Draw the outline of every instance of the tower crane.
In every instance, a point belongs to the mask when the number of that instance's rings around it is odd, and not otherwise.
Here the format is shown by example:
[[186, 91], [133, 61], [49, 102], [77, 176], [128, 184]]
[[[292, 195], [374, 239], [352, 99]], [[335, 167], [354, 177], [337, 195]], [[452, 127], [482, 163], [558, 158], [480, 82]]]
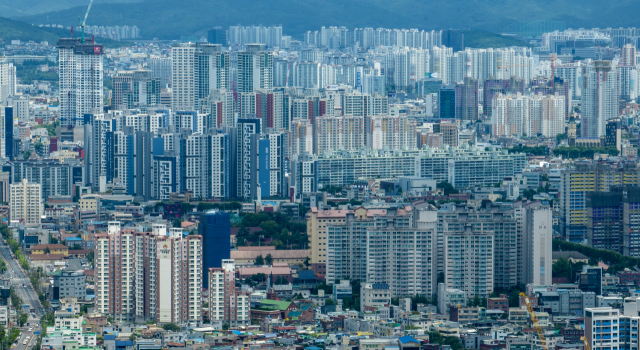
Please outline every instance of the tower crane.
[[81, 23], [80, 21], [81, 35], [81, 43], [84, 43], [84, 34], [86, 22], [86, 20], [90, 11], [93, 1], [94, 0], [90, 0], [87, 10], [85, 14], [84, 19]]
[[[544, 350], [548, 350], [547, 342], [542, 329], [539, 325], [539, 321], [533, 309], [533, 307], [526, 294], [520, 292], [520, 296], [524, 298], [531, 320], [535, 329], [537, 333], [542, 346]], [[584, 349], [587, 350], [589, 349]]]
[[586, 336], [585, 338], [584, 336], [580, 338], [583, 344], [584, 348], [584, 350], [591, 350], [588, 342], [586, 338]]

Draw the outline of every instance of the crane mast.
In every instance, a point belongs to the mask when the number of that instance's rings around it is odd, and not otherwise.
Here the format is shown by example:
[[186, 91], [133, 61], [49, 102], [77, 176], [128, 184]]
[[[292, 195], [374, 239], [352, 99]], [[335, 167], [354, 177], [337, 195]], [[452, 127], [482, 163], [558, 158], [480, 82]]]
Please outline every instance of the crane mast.
[[85, 39], [84, 36], [86, 21], [92, 5], [93, 1], [94, 0], [90, 0], [88, 7], [83, 20], [80, 24], [81, 30], [81, 43], [84, 43]]
[[533, 309], [533, 307], [526, 294], [520, 292], [520, 296], [523, 297], [526, 304], [529, 315], [540, 340], [542, 346], [544, 350], [549, 350], [548, 348], [546, 339], [544, 335], [544, 331], [542, 329], [539, 325], [539, 321]]

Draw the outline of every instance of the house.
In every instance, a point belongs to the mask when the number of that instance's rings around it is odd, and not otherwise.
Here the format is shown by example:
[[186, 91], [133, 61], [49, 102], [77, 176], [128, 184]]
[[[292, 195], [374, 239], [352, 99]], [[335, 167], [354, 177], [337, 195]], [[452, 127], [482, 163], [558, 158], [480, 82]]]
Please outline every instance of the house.
[[286, 319], [290, 311], [299, 310], [299, 308], [293, 302], [289, 301], [280, 301], [267, 299], [263, 299], [259, 304], [258, 308], [252, 308], [250, 312], [251, 312], [251, 319], [261, 319], [267, 317], [275, 318], [280, 319]]

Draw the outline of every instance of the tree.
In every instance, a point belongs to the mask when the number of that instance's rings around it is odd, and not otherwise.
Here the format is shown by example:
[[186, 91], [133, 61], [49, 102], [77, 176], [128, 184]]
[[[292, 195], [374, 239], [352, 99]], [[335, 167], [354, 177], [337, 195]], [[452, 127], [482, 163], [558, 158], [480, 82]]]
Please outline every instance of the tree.
[[448, 196], [451, 194], [458, 194], [459, 192], [453, 185], [446, 181], [440, 181], [442, 182], [438, 183], [436, 187], [440, 189], [443, 189], [445, 195]]
[[180, 219], [176, 219], [174, 220], [173, 221], [173, 227], [176, 228], [181, 228], [181, 221]]
[[44, 250], [44, 254], [49, 254], [51, 253], [49, 247], [47, 246]]
[[177, 325], [173, 323], [168, 323], [163, 325], [163, 329], [169, 331], [177, 332], [181, 331], [181, 328]]
[[107, 318], [107, 322], [111, 324], [113, 324], [114, 320], [113, 317], [109, 316]]
[[23, 152], [23, 157], [26, 161], [27, 160], [30, 158], [31, 152], [32, 151], [27, 151]]
[[228, 331], [229, 327], [230, 328], [229, 324], [225, 323], [224, 323], [222, 327], [223, 331]]
[[82, 250], [82, 246], [80, 244], [76, 243], [75, 242], [72, 248], [72, 250]]
[[335, 301], [333, 299], [329, 298], [328, 298], [326, 299], [325, 300], [325, 306], [335, 305]]
[[275, 281], [275, 284], [278, 285], [285, 285], [289, 283], [289, 282], [286, 278], [282, 276], [278, 276]]
[[273, 263], [273, 259], [271, 255], [272, 254], [268, 254], [265, 258], [265, 260], [264, 260], [267, 266], [268, 265], [272, 265]]
[[129, 336], [129, 340], [134, 341], [135, 341], [136, 337], [134, 334], [132, 334]]
[[263, 259], [262, 255], [258, 255], [254, 263], [254, 265], [261, 266], [265, 264], [264, 257]]
[[28, 319], [28, 314], [24, 313], [21, 313], [19, 318], [19, 322], [21, 327], [25, 325], [27, 323]]

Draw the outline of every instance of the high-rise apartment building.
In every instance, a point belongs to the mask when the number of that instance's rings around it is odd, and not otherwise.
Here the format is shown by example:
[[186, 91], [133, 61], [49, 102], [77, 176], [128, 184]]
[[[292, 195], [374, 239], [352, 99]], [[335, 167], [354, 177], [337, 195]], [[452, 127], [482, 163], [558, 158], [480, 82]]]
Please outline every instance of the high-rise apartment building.
[[394, 116], [380, 115], [378, 116], [368, 116], [364, 118], [365, 128], [365, 143], [367, 148], [376, 149], [411, 149], [416, 147], [416, 124], [405, 116]]
[[196, 105], [199, 97], [199, 93], [196, 74], [197, 76], [196, 44], [192, 43], [182, 43], [171, 48], [171, 53], [172, 71], [171, 69], [172, 79], [172, 109], [175, 111], [191, 111], [196, 110]]
[[237, 91], [241, 93], [253, 92], [257, 89], [273, 89], [273, 55], [269, 52], [264, 50], [264, 46], [260, 44], [247, 44], [245, 50], [238, 53], [238, 72]]
[[7, 98], [10, 96], [15, 96], [17, 91], [16, 88], [16, 67], [10, 62], [5, 58], [0, 58], [0, 105], [6, 105]]
[[171, 85], [172, 73], [172, 59], [169, 57], [151, 57], [150, 62], [149, 68], [152, 72], [152, 75], [154, 79], [160, 80], [161, 86], [162, 88], [166, 88], [169, 85]]
[[202, 237], [195, 235], [183, 237], [181, 229], [170, 229], [168, 233], [165, 225], [154, 225], [152, 232], [138, 232], [122, 230], [119, 222], [109, 222], [107, 233], [96, 235], [96, 248], [95, 252], [96, 266], [96, 295], [95, 304], [96, 310], [112, 317], [119, 322], [127, 321], [169, 323], [197, 326], [201, 323], [202, 265]]
[[59, 55], [58, 61], [59, 67], [59, 74], [60, 118], [61, 126], [68, 126], [83, 125], [83, 116], [87, 113], [101, 113], [104, 105], [103, 62], [104, 46], [93, 43], [83, 42], [76, 38], [63, 38], [58, 40], [57, 46]]
[[41, 184], [31, 183], [26, 179], [24, 179], [20, 182], [16, 183], [10, 185], [10, 199], [9, 203], [10, 213], [10, 221], [16, 221], [28, 226], [35, 225], [39, 225], [41, 221], [41, 217], [44, 212], [44, 206], [42, 198]]
[[548, 285], [552, 284], [552, 276], [551, 272], [552, 266], [552, 231], [553, 220], [551, 208], [541, 205], [540, 202], [533, 202], [514, 208], [514, 213], [518, 223], [518, 234], [516, 243], [517, 247], [517, 255], [518, 259], [517, 263], [518, 283], [527, 285], [531, 283], [539, 285]]
[[444, 278], [447, 288], [458, 289], [464, 291], [466, 296], [470, 298], [477, 296], [481, 298], [488, 298], [494, 288], [494, 236], [492, 231], [475, 230], [471, 224], [465, 224], [457, 230], [445, 229], [444, 240]]
[[315, 117], [314, 140], [315, 144], [314, 151], [315, 154], [321, 154], [326, 151], [349, 150], [357, 150], [365, 146], [365, 136], [364, 117], [352, 116], [332, 117], [326, 116]]
[[249, 311], [250, 307], [250, 296], [248, 292], [237, 289], [235, 277], [235, 261], [232, 259], [223, 259], [219, 268], [209, 268], [208, 276], [209, 306], [209, 318], [212, 322], [216, 321], [220, 321], [232, 327], [242, 326], [250, 323]]

